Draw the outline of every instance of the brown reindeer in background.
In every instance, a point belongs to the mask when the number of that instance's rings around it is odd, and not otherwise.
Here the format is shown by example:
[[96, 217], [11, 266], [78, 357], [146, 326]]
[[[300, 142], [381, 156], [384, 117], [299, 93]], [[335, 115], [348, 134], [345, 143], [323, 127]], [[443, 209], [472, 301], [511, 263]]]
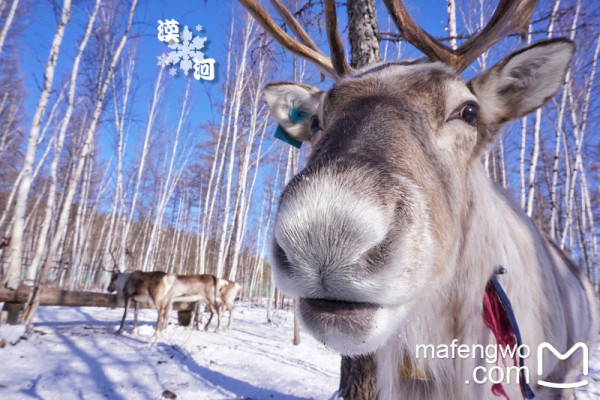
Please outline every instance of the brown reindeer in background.
[[202, 274], [198, 275], [177, 275], [169, 292], [169, 303], [167, 313], [171, 311], [172, 302], [187, 302], [194, 303], [192, 310], [192, 318], [188, 327], [194, 326], [195, 320], [197, 321], [197, 311], [198, 306], [201, 302], [205, 302], [217, 310], [218, 318], [218, 324], [215, 331], [220, 332], [220, 309], [217, 305], [217, 278], [209, 274]]
[[111, 293], [116, 291], [119, 300], [124, 302], [124, 311], [121, 323], [119, 328], [116, 334], [121, 334], [123, 330], [129, 306], [132, 301], [134, 305], [134, 327], [133, 332], [137, 333], [137, 325], [139, 302], [152, 302], [157, 310], [158, 314], [155, 329], [155, 336], [158, 336], [162, 330], [166, 328], [171, 307], [170, 298], [170, 291], [176, 278], [175, 275], [159, 271], [151, 272], [143, 272], [138, 270], [131, 273], [114, 272], [111, 276], [111, 280], [107, 289]]
[[[217, 278], [217, 303], [221, 313], [224, 306], [229, 312], [229, 321], [226, 329], [231, 331], [233, 316], [233, 312], [236, 298], [241, 288], [241, 284], [235, 282], [227, 279]], [[216, 310], [208, 303], [208, 310], [210, 314], [209, 318], [204, 328], [207, 331]], [[199, 305], [197, 305], [195, 310], [196, 316], [195, 320], [197, 325], [199, 320], [198, 316], [199, 310]]]
[[[591, 286], [584, 275], [487, 176], [479, 158], [506, 123], [530, 113], [552, 98], [560, 87], [574, 55], [574, 43], [564, 39], [546, 40], [512, 54], [468, 82], [457, 75], [499, 39], [526, 26], [538, 1], [502, 0], [487, 26], [454, 51], [421, 30], [399, 0], [385, 0], [389, 13], [404, 37], [430, 58], [381, 63], [353, 71], [348, 67], [337, 31], [334, 0], [324, 0], [331, 60], [321, 52], [278, 0], [272, 1], [299, 41], [292, 40], [254, 0], [239, 0], [282, 46], [314, 63], [337, 82], [328, 90], [289, 82], [268, 84], [264, 92], [265, 100], [281, 128], [293, 139], [310, 143], [312, 150], [306, 167], [291, 180], [281, 196], [274, 229], [273, 254], [276, 283], [285, 294], [298, 297], [302, 322], [317, 339], [347, 356], [375, 352], [378, 372], [378, 399], [495, 399], [489, 379], [485, 384], [466, 384], [476, 367], [485, 365], [485, 358], [418, 358], [417, 345], [447, 345], [455, 340], [464, 345], [493, 345], [495, 340], [483, 317], [484, 294], [500, 264], [509, 272], [497, 277], [511, 301], [524, 343], [532, 350], [526, 363], [533, 372], [538, 364], [536, 349], [546, 341], [563, 354], [579, 341], [591, 345], [598, 330], [598, 309]], [[559, 383], [575, 382], [582, 359], [580, 352], [562, 360], [550, 356], [543, 359], [543, 380]], [[531, 385], [539, 399], [567, 398], [572, 391], [543, 387], [532, 377]], [[521, 399], [521, 388], [514, 382], [503, 382], [509, 398]]]

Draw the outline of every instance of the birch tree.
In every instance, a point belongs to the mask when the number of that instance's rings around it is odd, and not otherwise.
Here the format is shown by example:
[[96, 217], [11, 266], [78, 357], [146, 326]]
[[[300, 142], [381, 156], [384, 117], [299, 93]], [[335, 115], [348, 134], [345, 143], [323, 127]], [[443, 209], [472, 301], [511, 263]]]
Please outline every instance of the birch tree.
[[[224, 103], [219, 126], [218, 137], [210, 170], [204, 204], [201, 209], [203, 214], [202, 221], [202, 227], [200, 235], [199, 243], [200, 273], [205, 273], [206, 269], [205, 264], [210, 231], [209, 227], [211, 223], [220, 180], [225, 160], [225, 149], [227, 149], [229, 135], [226, 134], [227, 130], [225, 126], [229, 126], [230, 121], [226, 122], [226, 116], [227, 102], [230, 98], [229, 87], [230, 89], [230, 80], [231, 58], [234, 38], [233, 35], [235, 23], [235, 17], [232, 17], [228, 41], [226, 69], [226, 78], [224, 88]], [[231, 118], [231, 112], [228, 117]]]
[[55, 69], [65, 29], [71, 17], [71, 0], [64, 0], [58, 25], [51, 46], [47, 64], [44, 73], [44, 85], [39, 97], [29, 134], [22, 170], [22, 176], [17, 194], [13, 228], [12, 229], [10, 253], [11, 258], [6, 285], [9, 289], [16, 289], [20, 281], [22, 244], [24, 229], [24, 220], [28, 197], [31, 186], [32, 176], [32, 168], [34, 163], [42, 121], [52, 89]]
[[44, 214], [44, 218], [40, 228], [38, 244], [34, 253], [33, 259], [26, 272], [25, 283], [31, 286], [35, 280], [36, 274], [46, 246], [46, 242], [52, 216], [55, 210], [55, 206], [57, 191], [57, 174], [58, 164], [63, 148], [66, 132], [70, 122], [75, 102], [75, 95], [81, 58], [89, 40], [101, 2], [101, 0], [96, 0], [93, 10], [90, 16], [86, 30], [78, 48], [78, 51], [73, 61], [67, 100], [67, 108], [61, 121], [57, 139], [54, 146], [54, 155], [50, 167], [50, 186]]
[[31, 329], [31, 324], [39, 303], [39, 284], [45, 284], [46, 277], [59, 245], [63, 238], [71, 204], [74, 196], [76, 187], [84, 167], [86, 159], [91, 152], [93, 147], [93, 140], [105, 96], [117, 63], [127, 40], [132, 23], [134, 13], [137, 6], [137, 0], [133, 0], [129, 12], [125, 29], [111, 58], [107, 73], [102, 82], [95, 102], [91, 121], [85, 136], [85, 141], [81, 150], [75, 171], [69, 183], [66, 193], [66, 197], [59, 215], [56, 228], [57, 233], [51, 242], [38, 284], [31, 301], [28, 307], [26, 319], [27, 330]]
[[4, 25], [0, 31], [0, 55], [2, 52], [3, 46], [8, 34], [8, 32], [11, 27], [19, 2], [19, 0], [13, 0], [4, 23]]
[[[236, 214], [236, 233], [232, 258], [228, 279], [235, 280], [238, 266], [239, 255], [241, 251], [243, 239], [244, 239], [250, 204], [260, 164], [263, 138], [267, 125], [267, 117], [265, 108], [262, 102], [262, 89], [266, 83], [266, 74], [265, 57], [260, 57], [257, 68], [254, 69], [255, 79], [253, 86], [250, 90], [251, 99], [250, 110], [250, 124], [246, 135], [244, 135], [247, 139], [244, 146], [243, 159], [240, 165], [238, 175], [238, 184], [239, 190], [237, 195], [240, 200], [239, 210]], [[260, 142], [257, 150], [254, 154], [255, 161], [254, 164], [255, 172], [252, 180], [247, 182], [254, 142], [257, 135], [260, 135]]]
[[177, 128], [175, 130], [175, 136], [166, 177], [163, 184], [157, 207], [156, 217], [153, 226], [148, 245], [144, 262], [143, 270], [148, 272], [149, 266], [153, 261], [151, 255], [155, 245], [157, 233], [161, 225], [166, 206], [170, 199], [187, 162], [180, 163], [178, 171], [174, 171], [177, 155], [179, 148], [179, 143], [182, 127], [189, 114], [189, 105], [188, 105], [190, 89], [191, 77], [187, 84], [178, 120]]
[[146, 126], [142, 150], [137, 172], [135, 184], [128, 215], [121, 236], [121, 251], [119, 255], [118, 264], [122, 266], [125, 264], [125, 251], [135, 211], [137, 205], [137, 201], [143, 176], [151, 134], [157, 114], [158, 106], [164, 94], [164, 84], [163, 79], [164, 65], [159, 71], [155, 82], [152, 99]]
[[225, 192], [225, 203], [223, 213], [222, 229], [219, 244], [216, 275], [218, 277], [223, 277], [224, 266], [225, 262], [225, 249], [229, 230], [228, 227], [230, 215], [231, 189], [233, 181], [233, 171], [235, 163], [235, 157], [236, 143], [238, 139], [239, 129], [238, 121], [241, 108], [241, 97], [246, 81], [246, 62], [249, 49], [253, 41], [252, 36], [256, 25], [253, 18], [248, 14], [246, 19], [245, 28], [243, 32], [243, 39], [241, 53], [239, 60], [239, 64], [236, 70], [236, 79], [233, 93], [232, 110], [233, 119], [228, 167], [227, 172]]

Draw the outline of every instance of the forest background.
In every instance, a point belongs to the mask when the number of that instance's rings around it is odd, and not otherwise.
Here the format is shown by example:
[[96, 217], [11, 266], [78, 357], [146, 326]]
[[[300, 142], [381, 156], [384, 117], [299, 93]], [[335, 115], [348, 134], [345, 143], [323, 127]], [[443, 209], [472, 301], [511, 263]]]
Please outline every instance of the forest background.
[[[276, 127], [262, 99], [262, 88], [271, 81], [295, 80], [326, 88], [333, 82], [322, 78], [314, 67], [282, 50], [236, 2], [217, 1], [160, 2], [103, 0], [61, 1], [0, 0], [0, 238], [10, 238], [10, 245], [0, 250], [0, 287], [42, 284], [70, 289], [104, 290], [112, 270], [157, 270], [182, 273], [210, 273], [243, 283], [242, 297], [251, 299], [268, 295], [277, 298], [270, 274], [269, 242], [278, 196], [287, 181], [300, 170], [308, 153], [307, 145], [299, 150], [272, 137]], [[569, 37], [578, 44], [575, 59], [560, 92], [542, 109], [506, 127], [502, 136], [482, 158], [491, 178], [511, 192], [526, 213], [588, 273], [598, 292], [600, 196], [599, 82], [596, 76], [600, 42], [600, 8], [594, 0], [541, 0], [528, 30], [507, 38], [485, 53], [463, 74], [467, 78], [494, 64], [510, 51], [544, 38]], [[454, 46], [486, 23], [497, 2], [469, 0], [406, 2], [410, 12], [426, 30]], [[187, 52], [216, 60], [216, 78], [209, 82], [184, 75], [182, 57], [178, 66], [164, 63], [172, 49], [158, 38], [159, 21], [177, 20], [181, 31], [194, 38], [208, 38], [204, 43], [190, 41]], [[420, 55], [399, 36], [382, 4], [377, 3], [381, 55], [384, 61]], [[316, 0], [284, 1], [321, 48], [326, 48], [323, 3]], [[348, 37], [345, 3], [337, 3], [341, 36]]]

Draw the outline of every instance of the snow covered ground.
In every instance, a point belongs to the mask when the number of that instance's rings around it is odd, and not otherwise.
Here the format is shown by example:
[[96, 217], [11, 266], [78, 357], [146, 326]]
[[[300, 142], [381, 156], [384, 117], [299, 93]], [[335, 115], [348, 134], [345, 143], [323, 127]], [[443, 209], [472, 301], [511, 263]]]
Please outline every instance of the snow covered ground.
[[[151, 340], [156, 314], [155, 310], [141, 310], [139, 335], [131, 335], [131, 312], [125, 335], [114, 335], [122, 314], [122, 309], [43, 307], [39, 310], [34, 334], [22, 339], [23, 327], [0, 326], [0, 338], [6, 338], [6, 346], [0, 350], [0, 399], [117, 399], [161, 399], [165, 389], [175, 393], [178, 399], [242, 399], [251, 400], [335, 399], [339, 378], [340, 357], [317, 342], [306, 333], [302, 333], [302, 342], [298, 347], [292, 344], [293, 315], [286, 311], [278, 311], [270, 324], [266, 323], [265, 309], [238, 306], [232, 331], [222, 333], [190, 331], [177, 326], [174, 312], [169, 327], [161, 339], [156, 341]], [[600, 399], [600, 341], [590, 352], [589, 384], [578, 392], [578, 400]]]
[[[122, 309], [43, 307], [39, 310], [34, 334], [14, 345], [21, 335], [22, 328], [6, 326], [0, 327], [0, 337], [6, 337], [8, 343], [0, 352], [0, 399], [116, 399], [160, 399], [165, 389], [177, 394], [177, 399], [330, 399], [338, 389], [340, 357], [303, 333], [300, 346], [294, 346], [291, 341], [293, 332], [293, 314], [283, 311], [277, 311], [271, 324], [266, 323], [266, 309], [238, 306], [234, 315], [234, 325], [231, 331], [214, 334], [214, 321], [210, 332], [189, 331], [176, 325], [176, 312], [172, 315], [171, 324], [159, 341], [151, 341], [156, 314], [156, 310], [140, 310], [140, 324], [138, 336], [131, 335], [132, 324], [126, 325], [126, 334], [117, 337], [114, 333], [122, 315]], [[130, 322], [133, 313], [127, 315]]]

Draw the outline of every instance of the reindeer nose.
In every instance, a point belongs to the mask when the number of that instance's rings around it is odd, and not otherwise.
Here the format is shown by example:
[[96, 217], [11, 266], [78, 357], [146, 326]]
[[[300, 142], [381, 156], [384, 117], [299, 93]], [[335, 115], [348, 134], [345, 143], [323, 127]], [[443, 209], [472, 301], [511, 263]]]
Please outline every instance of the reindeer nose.
[[355, 173], [352, 169], [340, 175], [334, 169], [322, 168], [296, 177], [285, 190], [282, 196], [275, 226], [273, 255], [280, 271], [290, 276], [305, 275], [311, 279], [320, 280], [322, 284], [331, 279], [336, 279], [342, 270], [352, 274], [360, 274], [366, 265], [360, 261], [362, 255], [381, 243], [385, 239], [389, 229], [391, 219], [388, 210], [379, 202], [373, 190], [374, 183], [362, 174]]

